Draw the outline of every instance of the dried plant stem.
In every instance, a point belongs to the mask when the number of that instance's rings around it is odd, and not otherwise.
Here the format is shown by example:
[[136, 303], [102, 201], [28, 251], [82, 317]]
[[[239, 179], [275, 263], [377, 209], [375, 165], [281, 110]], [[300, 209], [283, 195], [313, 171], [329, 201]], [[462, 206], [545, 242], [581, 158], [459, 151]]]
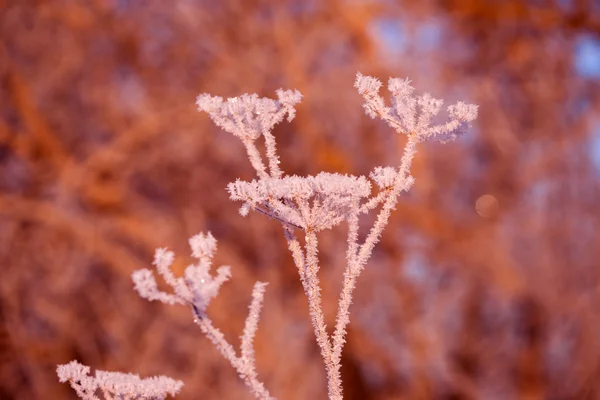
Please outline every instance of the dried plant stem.
[[339, 368], [334, 365], [332, 354], [332, 346], [327, 332], [322, 309], [319, 281], [317, 274], [319, 269], [317, 254], [317, 238], [315, 233], [307, 228], [306, 237], [306, 258], [302, 248], [292, 231], [288, 226], [284, 226], [284, 232], [288, 243], [288, 247], [291, 253], [295, 264], [299, 272], [300, 279], [309, 303], [309, 312], [317, 343], [319, 346], [325, 365], [328, 377], [328, 390], [330, 399], [342, 399], [342, 395], [341, 378], [339, 372]]
[[307, 294], [309, 305], [309, 310], [317, 342], [321, 350], [321, 354], [323, 358], [326, 368], [328, 377], [328, 383], [329, 399], [342, 399], [342, 391], [341, 378], [339, 372], [339, 366], [334, 361], [332, 355], [332, 348], [326, 328], [322, 306], [320, 291], [320, 282], [318, 276], [319, 267], [317, 254], [318, 250], [318, 243], [316, 234], [312, 230], [307, 230], [306, 235], [306, 270], [308, 274], [308, 289]]
[[373, 209], [380, 203], [384, 201], [387, 197], [389, 193], [390, 189], [387, 189], [380, 191], [377, 195], [373, 197], [367, 202], [360, 206], [359, 212], [362, 214], [366, 214], [367, 213]]
[[335, 374], [339, 375], [339, 369], [341, 365], [341, 355], [345, 342], [346, 328], [350, 320], [350, 314], [349, 309], [352, 302], [353, 291], [356, 285], [356, 281], [370, 256], [375, 245], [379, 240], [382, 232], [389, 221], [389, 217], [397, 202], [400, 193], [404, 190], [408, 190], [410, 186], [408, 176], [411, 164], [415, 154], [417, 141], [415, 137], [411, 135], [406, 145], [396, 181], [391, 191], [387, 192], [387, 197], [381, 210], [363, 245], [356, 252], [356, 245], [358, 225], [358, 216], [349, 219], [347, 266], [344, 275], [344, 281], [339, 301], [335, 330], [332, 339], [332, 364], [336, 369]]
[[265, 178], [269, 176], [267, 172], [261, 156], [256, 146], [252, 140], [246, 138], [242, 141], [246, 149], [249, 160], [251, 164], [256, 171], [258, 176], [261, 178]]
[[406, 144], [396, 180], [392, 189], [389, 193], [379, 214], [365, 241], [359, 250], [356, 261], [357, 273], [361, 270], [370, 256], [375, 245], [379, 241], [381, 234], [388, 222], [392, 211], [397, 203], [398, 198], [401, 192], [409, 189], [411, 185], [411, 181], [409, 178], [410, 167], [416, 151], [416, 147], [418, 140], [416, 136], [410, 134], [407, 144]]
[[[404, 151], [398, 175], [394, 185], [377, 198], [377, 203], [384, 202], [383, 206], [374, 224], [362, 245], [358, 245], [359, 214], [362, 210], [355, 204], [357, 211], [348, 218], [349, 229], [348, 234], [347, 266], [344, 275], [344, 281], [339, 302], [334, 335], [330, 338], [327, 332], [323, 311], [320, 290], [318, 254], [318, 240], [315, 232], [309, 228], [306, 229], [305, 240], [305, 254], [293, 233], [292, 228], [284, 223], [284, 233], [295, 264], [298, 269], [300, 277], [309, 305], [309, 311], [316, 339], [320, 349], [326, 368], [328, 379], [328, 391], [330, 399], [342, 399], [341, 370], [341, 355], [345, 342], [346, 328], [350, 319], [349, 311], [357, 278], [364, 267], [389, 220], [390, 215], [396, 204], [401, 192], [409, 189], [412, 182], [409, 178], [410, 166], [416, 150], [417, 138], [413, 135], [409, 135], [409, 139]], [[302, 211], [307, 209], [305, 202], [299, 201], [299, 206]]]
[[277, 155], [275, 138], [269, 130], [262, 132], [265, 139], [266, 150], [266, 154], [269, 161], [270, 176], [276, 178], [280, 178], [283, 173], [279, 165], [280, 163], [279, 159]]
[[[238, 357], [232, 345], [228, 343], [221, 331], [213, 325], [211, 320], [204, 315], [197, 307], [192, 307], [195, 316], [194, 321], [219, 351], [230, 363], [237, 372], [251, 392], [257, 399], [266, 400], [273, 400], [263, 383], [258, 380], [254, 363], [248, 363], [243, 357]], [[245, 347], [244, 343], [241, 347]]]
[[254, 210], [255, 210], [268, 217], [276, 220], [283, 224], [292, 226], [295, 228], [299, 229], [304, 230], [304, 228], [281, 218], [274, 214], [273, 212], [267, 211], [258, 206], [254, 206]]
[[304, 256], [302, 248], [300, 244], [293, 233], [292, 229], [288, 225], [283, 225], [284, 229], [284, 234], [288, 244], [288, 248], [292, 254], [293, 260], [298, 270], [302, 286], [306, 294], [307, 290], [306, 273], [306, 268], [304, 260]]

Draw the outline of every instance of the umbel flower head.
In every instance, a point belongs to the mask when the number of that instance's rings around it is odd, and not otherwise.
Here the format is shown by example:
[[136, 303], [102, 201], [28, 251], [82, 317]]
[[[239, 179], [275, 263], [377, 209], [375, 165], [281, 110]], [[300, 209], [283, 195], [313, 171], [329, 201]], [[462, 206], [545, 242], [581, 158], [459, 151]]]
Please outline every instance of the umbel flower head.
[[388, 89], [392, 95], [392, 107], [387, 107], [384, 100], [379, 94], [379, 90], [382, 84], [378, 79], [357, 73], [355, 85], [359, 93], [365, 100], [364, 107], [366, 114], [372, 118], [378, 116], [384, 120], [399, 133], [416, 136], [419, 141], [437, 140], [443, 143], [455, 139], [465, 132], [470, 122], [476, 119], [479, 106], [459, 102], [446, 108], [451, 119], [443, 124], [432, 126], [432, 118], [438, 114], [443, 104], [443, 100], [436, 99], [427, 93], [420, 96], [413, 96], [414, 89], [408, 79], [390, 78], [388, 82]]
[[57, 367], [57, 373], [60, 382], [69, 382], [81, 399], [100, 399], [94, 394], [98, 391], [103, 393], [105, 399], [136, 399], [153, 400], [164, 399], [169, 395], [174, 396], [180, 391], [183, 386], [183, 382], [174, 380], [165, 376], [161, 376], [151, 377], [143, 379], [137, 374], [103, 371], [97, 370], [94, 376], [90, 376], [90, 367], [81, 364], [76, 361], [71, 362]]
[[170, 270], [174, 260], [174, 253], [164, 248], [156, 249], [154, 263], [158, 272], [163, 278], [174, 290], [174, 294], [159, 291], [153, 272], [148, 269], [137, 270], [132, 275], [135, 287], [140, 296], [149, 300], [156, 300], [171, 304], [193, 304], [198, 311], [204, 312], [210, 302], [218, 293], [221, 286], [231, 275], [229, 266], [221, 266], [217, 271], [217, 276], [212, 276], [209, 272], [217, 242], [209, 231], [206, 235], [201, 233], [190, 238], [189, 243], [192, 250], [192, 256], [200, 261], [196, 264], [190, 265], [185, 269], [184, 278], [176, 278]]
[[279, 100], [274, 100], [267, 98], [259, 98], [257, 94], [244, 94], [238, 97], [228, 99], [224, 101], [222, 97], [214, 97], [208, 94], [199, 95], [196, 102], [199, 111], [207, 112], [216, 125], [242, 139], [256, 140], [263, 134], [270, 131], [277, 123], [281, 122], [287, 113], [289, 123], [295, 116], [295, 104], [299, 103], [302, 97], [301, 93], [296, 90], [284, 90], [280, 89], [276, 91]]
[[318, 231], [333, 227], [358, 210], [358, 203], [361, 198], [369, 196], [371, 189], [369, 181], [364, 177], [359, 177], [321, 172], [315, 176], [302, 177], [296, 176], [290, 176], [279, 178], [265, 178], [249, 182], [238, 180], [228, 185], [231, 200], [247, 202], [242, 208], [240, 213], [245, 214], [249, 206], [265, 213], [272, 217], [300, 228]]

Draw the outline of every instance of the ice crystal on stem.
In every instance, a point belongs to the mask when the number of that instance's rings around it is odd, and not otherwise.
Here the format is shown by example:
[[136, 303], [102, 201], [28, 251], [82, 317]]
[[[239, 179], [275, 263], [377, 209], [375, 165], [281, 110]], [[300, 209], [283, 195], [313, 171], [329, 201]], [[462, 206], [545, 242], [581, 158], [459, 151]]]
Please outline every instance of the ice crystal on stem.
[[241, 351], [241, 356], [237, 355], [232, 345], [228, 343], [219, 329], [213, 326], [212, 322], [205, 312], [211, 300], [217, 295], [220, 288], [231, 276], [230, 267], [222, 265], [217, 271], [216, 276], [212, 276], [209, 272], [217, 246], [217, 242], [210, 232], [206, 234], [201, 233], [190, 238], [189, 243], [192, 250], [192, 256], [198, 260], [198, 264], [192, 264], [185, 269], [184, 278], [176, 278], [171, 270], [174, 259], [174, 254], [166, 249], [156, 249], [154, 263], [158, 272], [167, 284], [172, 287], [174, 293], [168, 293], [160, 291], [152, 271], [148, 269], [143, 269], [133, 272], [132, 277], [136, 289], [140, 296], [149, 300], [157, 300], [169, 304], [182, 304], [191, 306], [194, 316], [194, 321], [222, 354], [236, 370], [255, 397], [261, 399], [271, 399], [271, 396], [257, 377], [252, 344], [257, 328], [263, 301], [266, 283], [257, 282], [252, 293], [252, 299], [242, 338]]
[[184, 278], [176, 278], [170, 269], [174, 259], [174, 253], [163, 248], [156, 249], [154, 263], [159, 274], [174, 290], [174, 294], [159, 291], [152, 271], [145, 269], [135, 271], [132, 276], [136, 289], [140, 296], [149, 300], [156, 300], [171, 304], [193, 304], [200, 310], [204, 312], [209, 303], [218, 293], [220, 286], [231, 277], [230, 266], [223, 266], [218, 269], [216, 276], [211, 276], [209, 271], [216, 246], [216, 241], [210, 233], [206, 235], [200, 233], [189, 240], [193, 256], [200, 261], [196, 264], [192, 264], [185, 269]]
[[246, 94], [225, 100], [221, 97], [204, 94], [199, 95], [196, 102], [199, 111], [207, 112], [215, 124], [225, 130], [243, 139], [248, 138], [255, 141], [265, 132], [269, 131], [287, 115], [290, 122], [295, 116], [294, 105], [300, 102], [302, 95], [297, 91], [281, 90], [277, 90], [278, 101], [267, 98], [260, 98], [255, 94], [250, 95]]
[[79, 397], [85, 400], [96, 400], [101, 399], [96, 394], [101, 392], [105, 400], [122, 399], [158, 400], [165, 399], [168, 395], [175, 396], [181, 389], [184, 383], [164, 376], [151, 377], [142, 379], [136, 374], [96, 370], [95, 376], [90, 376], [90, 367], [81, 364], [76, 361], [57, 366], [57, 373], [60, 382], [69, 382]]
[[392, 186], [394, 183], [398, 175], [398, 173], [396, 169], [392, 167], [376, 167], [370, 174], [371, 179], [375, 182], [380, 189], [384, 189]]
[[331, 228], [347, 218], [353, 211], [353, 206], [360, 198], [367, 197], [370, 193], [370, 183], [363, 177], [326, 173], [321, 173], [317, 175], [305, 177], [291, 176], [279, 178], [266, 178], [249, 182], [238, 180], [228, 185], [231, 200], [242, 201], [254, 208], [282, 222], [304, 229], [308, 228], [318, 231]]
[[[281, 177], [280, 161], [276, 153], [275, 139], [270, 132], [276, 124], [282, 121], [287, 113], [289, 123], [295, 116], [295, 105], [301, 101], [302, 96], [300, 92], [296, 90], [292, 91], [279, 89], [276, 93], [279, 100], [274, 100], [267, 98], [260, 98], [255, 94], [251, 95], [245, 94], [239, 97], [230, 98], [225, 101], [220, 97], [214, 97], [207, 94], [198, 95], [196, 103], [199, 111], [207, 112], [216, 125], [241, 139], [246, 149], [250, 161], [260, 177]], [[265, 139], [266, 153], [269, 164], [269, 171], [268, 173], [254, 142], [262, 135]]]
[[414, 89], [408, 79], [390, 78], [388, 82], [388, 89], [392, 95], [392, 107], [387, 107], [383, 99], [379, 94], [379, 90], [382, 85], [378, 79], [357, 73], [355, 87], [365, 100], [364, 107], [367, 114], [372, 118], [379, 116], [398, 132], [410, 135], [415, 135], [419, 141], [437, 140], [443, 143], [455, 139], [466, 131], [468, 124], [477, 118], [478, 106], [459, 102], [446, 108], [450, 116], [450, 120], [444, 124], [431, 126], [432, 118], [438, 114], [443, 104], [443, 100], [436, 99], [427, 93], [420, 96], [413, 96]]

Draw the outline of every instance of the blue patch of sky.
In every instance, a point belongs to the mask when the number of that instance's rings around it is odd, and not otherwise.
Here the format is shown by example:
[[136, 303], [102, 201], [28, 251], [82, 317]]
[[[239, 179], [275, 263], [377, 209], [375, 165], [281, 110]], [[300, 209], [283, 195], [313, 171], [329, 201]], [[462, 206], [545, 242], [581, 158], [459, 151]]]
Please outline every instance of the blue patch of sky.
[[416, 36], [417, 44], [420, 49], [427, 51], [431, 51], [436, 49], [440, 43], [442, 34], [442, 26], [440, 21], [434, 20], [430, 20], [420, 25], [417, 31], [417, 38]]
[[433, 51], [439, 46], [443, 32], [443, 26], [439, 20], [430, 20], [420, 23], [414, 31], [407, 28], [401, 19], [379, 18], [372, 23], [370, 29], [372, 34], [379, 45], [383, 56], [396, 56], [407, 51], [415, 49], [420, 52], [425, 51]]
[[404, 261], [404, 263], [402, 271], [405, 278], [415, 284], [421, 284], [425, 282], [428, 277], [428, 273], [426, 261], [425, 257], [420, 253], [415, 251], [408, 255]]
[[582, 35], [577, 42], [575, 47], [574, 62], [574, 66], [577, 73], [584, 78], [600, 78], [600, 39], [589, 35]]
[[403, 25], [400, 20], [395, 19], [381, 18], [374, 21], [371, 25], [371, 32], [379, 43], [382, 50], [382, 53], [390, 55], [396, 55], [405, 51], [407, 44], [407, 40]]

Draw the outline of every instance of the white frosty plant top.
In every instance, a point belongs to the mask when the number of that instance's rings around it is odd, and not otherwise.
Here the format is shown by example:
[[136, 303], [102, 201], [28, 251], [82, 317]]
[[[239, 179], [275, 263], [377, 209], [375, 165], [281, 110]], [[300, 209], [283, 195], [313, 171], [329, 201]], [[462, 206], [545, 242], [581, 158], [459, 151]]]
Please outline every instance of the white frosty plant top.
[[174, 396], [180, 391], [183, 386], [183, 382], [175, 380], [165, 376], [161, 376], [151, 377], [143, 379], [137, 374], [114, 372], [96, 370], [95, 376], [90, 376], [90, 367], [81, 364], [76, 361], [71, 362], [57, 367], [57, 373], [60, 382], [69, 382], [81, 399], [88, 400], [96, 400], [100, 399], [94, 394], [98, 391], [103, 393], [105, 399], [121, 398], [126, 399], [136, 399], [153, 400], [164, 399], [169, 395]]
[[140, 296], [150, 301], [157, 300], [169, 304], [181, 304], [191, 306], [194, 316], [194, 321], [222, 354], [229, 361], [252, 392], [258, 398], [268, 400], [272, 399], [268, 391], [257, 378], [253, 342], [257, 329], [267, 283], [256, 282], [252, 294], [252, 299], [241, 339], [240, 355], [236, 354], [234, 347], [228, 342], [222, 332], [214, 326], [206, 311], [210, 302], [217, 294], [222, 284], [230, 278], [230, 267], [224, 265], [218, 269], [216, 276], [212, 276], [209, 271], [217, 246], [217, 242], [210, 232], [206, 234], [201, 233], [190, 238], [189, 243], [192, 250], [192, 256], [199, 260], [197, 264], [188, 266], [185, 270], [183, 279], [175, 277], [171, 269], [174, 259], [174, 254], [166, 249], [157, 249], [155, 253], [154, 264], [166, 283], [173, 288], [174, 293], [167, 293], [159, 290], [153, 272], [148, 269], [137, 270], [132, 275], [135, 287]]
[[192, 256], [200, 261], [196, 264], [190, 265], [185, 269], [184, 278], [176, 278], [170, 269], [174, 259], [174, 253], [163, 248], [156, 249], [153, 263], [162, 277], [174, 290], [174, 294], [159, 291], [153, 272], [148, 269], [137, 270], [132, 275], [135, 287], [140, 296], [149, 300], [156, 300], [170, 304], [193, 304], [200, 312], [204, 312], [209, 303], [218, 293], [220, 286], [231, 277], [230, 266], [222, 266], [218, 268], [216, 276], [211, 276], [209, 272], [217, 242], [209, 231], [205, 236], [202, 232], [189, 239], [189, 243], [192, 250]]
[[244, 94], [238, 97], [230, 98], [225, 101], [221, 97], [204, 94], [199, 95], [196, 102], [199, 111], [206, 111], [217, 126], [243, 139], [247, 138], [253, 140], [258, 139], [264, 132], [269, 131], [288, 114], [288, 122], [295, 117], [295, 104], [299, 103], [302, 96], [299, 91], [283, 90], [277, 90], [278, 101], [266, 98], [259, 98], [257, 94]]
[[[244, 202], [239, 212], [244, 216], [252, 209], [263, 213], [288, 225], [303, 229], [318, 231], [330, 228], [349, 218], [353, 218], [360, 210], [370, 210], [383, 200], [382, 196], [369, 200], [362, 206], [360, 200], [370, 195], [371, 185], [367, 178], [327, 173], [306, 177], [284, 176], [276, 150], [275, 141], [271, 131], [275, 124], [281, 121], [287, 112], [289, 122], [295, 115], [294, 107], [301, 99], [302, 95], [297, 91], [278, 89], [276, 100], [246, 94], [225, 100], [202, 93], [197, 99], [198, 110], [205, 111], [218, 126], [240, 138], [247, 151], [250, 162], [257, 172], [259, 179], [248, 182], [238, 180], [228, 185], [231, 200]], [[376, 167], [369, 176], [381, 190], [392, 190], [396, 193], [409, 189], [414, 180], [409, 174], [408, 167], [415, 151], [414, 144], [427, 140], [447, 141], [457, 138], [477, 115], [477, 106], [459, 102], [448, 107], [450, 121], [439, 125], [432, 125], [432, 120], [440, 111], [443, 101], [435, 99], [428, 94], [413, 96], [414, 89], [407, 80], [392, 77], [387, 84], [392, 96], [391, 107], [387, 106], [378, 92], [382, 85], [378, 79], [357, 73], [355, 86], [363, 97], [365, 111], [372, 118], [379, 116], [398, 132], [408, 134], [413, 145], [407, 146], [401, 165], [397, 167]], [[265, 141], [268, 170], [258, 149], [253, 142], [262, 135]]]
[[371, 189], [371, 185], [365, 177], [360, 177], [322, 172], [315, 176], [302, 177], [296, 176], [290, 176], [279, 178], [266, 178], [249, 182], [238, 180], [228, 185], [231, 200], [246, 201], [240, 212], [245, 215], [249, 207], [257, 208], [272, 215], [281, 221], [290, 223], [297, 227], [304, 229], [310, 228], [317, 231], [333, 227], [348, 217], [357, 206], [360, 198], [369, 196]]
[[391, 107], [386, 106], [384, 100], [379, 94], [379, 90], [382, 84], [378, 79], [358, 73], [355, 82], [355, 87], [365, 100], [364, 107], [366, 114], [372, 118], [378, 116], [384, 120], [399, 133], [416, 135], [420, 141], [429, 140], [437, 140], [441, 142], [446, 142], [454, 139], [464, 133], [468, 124], [476, 119], [478, 106], [459, 102], [446, 108], [451, 118], [447, 123], [439, 125], [431, 125], [433, 117], [438, 114], [443, 104], [443, 100], [433, 98], [430, 94], [426, 93], [420, 96], [413, 96], [414, 89], [408, 79], [390, 78], [388, 82], [388, 89], [392, 95]]

